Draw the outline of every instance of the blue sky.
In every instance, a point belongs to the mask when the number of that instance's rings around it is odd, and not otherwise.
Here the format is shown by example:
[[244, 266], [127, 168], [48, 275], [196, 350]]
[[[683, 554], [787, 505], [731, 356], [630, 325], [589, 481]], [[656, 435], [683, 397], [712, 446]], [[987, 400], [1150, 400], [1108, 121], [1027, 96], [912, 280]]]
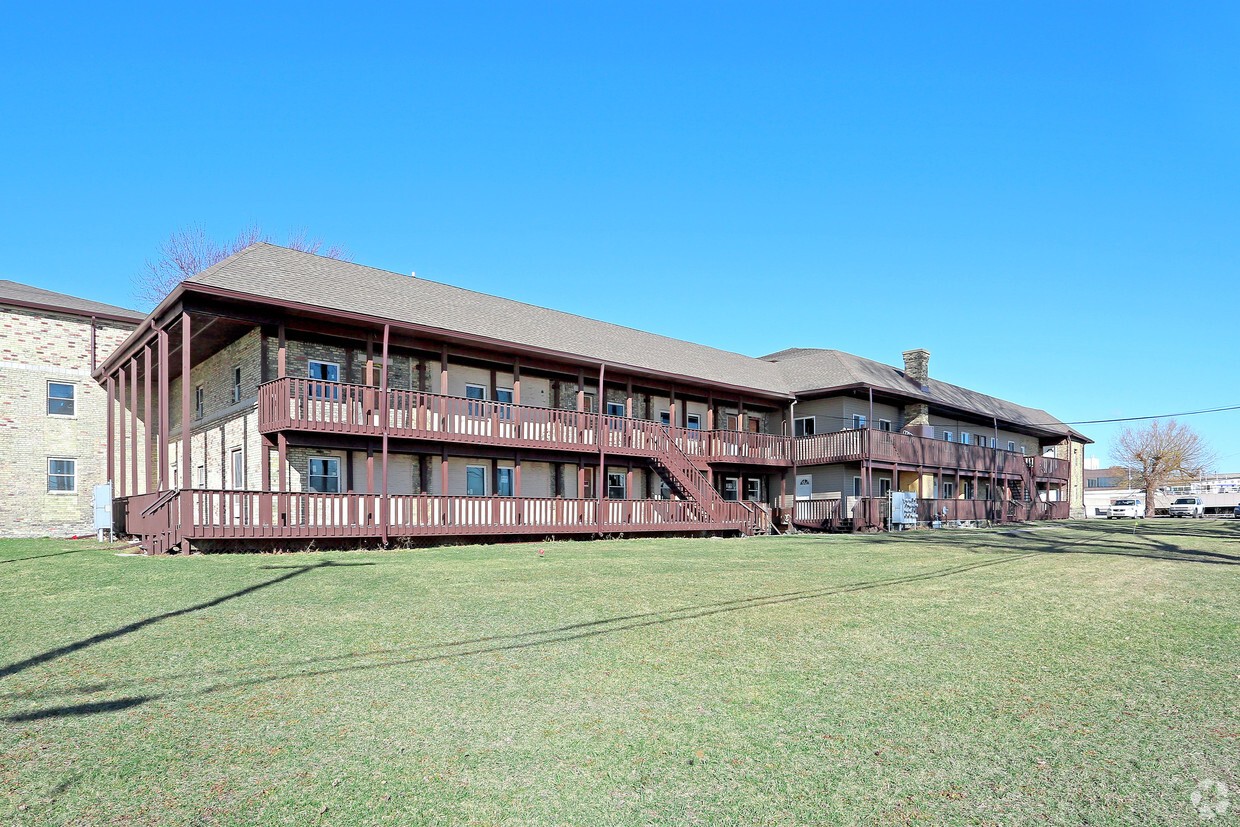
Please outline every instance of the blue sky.
[[[896, 365], [906, 348], [929, 347], [932, 375], [1081, 421], [1240, 404], [1234, 380], [1240, 235], [1240, 6], [1120, 4], [679, 4], [647, 4], [404, 4], [360, 10], [337, 4], [8, 5], [0, 20], [0, 276], [120, 304], [133, 304], [131, 278], [169, 232], [192, 221], [225, 238], [254, 220], [279, 235], [298, 225], [348, 246], [357, 261], [756, 355], [792, 346], [836, 347]], [[1240, 470], [1240, 411], [1190, 419], [1215, 447], [1225, 470]], [[1104, 459], [1114, 427], [1083, 426]]]

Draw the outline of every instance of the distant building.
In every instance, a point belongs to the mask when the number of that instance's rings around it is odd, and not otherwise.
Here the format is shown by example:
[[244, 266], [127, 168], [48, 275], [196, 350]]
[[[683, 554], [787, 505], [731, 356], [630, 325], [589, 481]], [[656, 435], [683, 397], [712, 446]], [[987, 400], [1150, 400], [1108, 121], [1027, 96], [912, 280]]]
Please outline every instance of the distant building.
[[0, 279], [0, 449], [2, 481], [0, 488], [0, 536], [68, 536], [92, 532], [92, 487], [107, 480], [108, 409], [106, 391], [91, 378], [91, 372], [124, 341], [144, 317], [141, 313]]
[[1128, 487], [1128, 472], [1124, 467], [1115, 466], [1104, 469], [1092, 469], [1086, 468], [1084, 472], [1085, 478], [1086, 489], [1108, 489], [1124, 487]]

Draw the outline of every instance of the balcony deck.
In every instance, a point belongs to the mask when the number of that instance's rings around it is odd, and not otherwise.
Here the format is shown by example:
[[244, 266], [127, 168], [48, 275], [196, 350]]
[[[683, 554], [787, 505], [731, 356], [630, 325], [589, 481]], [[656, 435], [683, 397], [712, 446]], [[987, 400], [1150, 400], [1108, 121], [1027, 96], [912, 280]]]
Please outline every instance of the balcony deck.
[[909, 468], [958, 469], [967, 473], [1020, 477], [1028, 473], [1041, 480], [1068, 481], [1069, 462], [1051, 457], [1032, 457], [1001, 450], [870, 429], [845, 430], [802, 437], [736, 431], [666, 428], [652, 421], [586, 412], [471, 399], [404, 390], [381, 391], [374, 387], [285, 377], [263, 384], [259, 394], [259, 430], [264, 433], [292, 430], [329, 434], [396, 437], [455, 443], [596, 453], [601, 449], [612, 455], [648, 456], [660, 437], [654, 430], [665, 430], [684, 454], [700, 468], [715, 462], [776, 468], [842, 462], [872, 461]]

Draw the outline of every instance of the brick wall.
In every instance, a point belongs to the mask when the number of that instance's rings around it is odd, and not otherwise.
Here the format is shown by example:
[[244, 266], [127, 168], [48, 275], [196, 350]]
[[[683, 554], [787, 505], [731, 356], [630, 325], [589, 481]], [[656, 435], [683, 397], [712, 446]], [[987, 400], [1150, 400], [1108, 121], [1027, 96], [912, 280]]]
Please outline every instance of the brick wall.
[[[0, 305], [0, 461], [4, 472], [0, 492], [0, 536], [67, 536], [92, 533], [93, 486], [105, 482], [107, 392], [91, 378], [91, 325], [90, 318]], [[47, 492], [47, 458], [72, 458], [76, 465], [76, 485], [73, 493]], [[134, 326], [100, 320], [96, 324], [96, 361], [101, 362], [125, 339]], [[75, 386], [75, 413], [71, 418], [47, 415], [47, 382], [65, 382]]]

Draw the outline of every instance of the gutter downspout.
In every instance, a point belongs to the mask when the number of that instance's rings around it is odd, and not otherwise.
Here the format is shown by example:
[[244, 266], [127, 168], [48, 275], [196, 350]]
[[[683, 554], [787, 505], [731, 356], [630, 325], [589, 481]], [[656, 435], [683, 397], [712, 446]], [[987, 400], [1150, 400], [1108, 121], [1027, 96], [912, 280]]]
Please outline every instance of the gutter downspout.
[[797, 505], [797, 447], [795, 431], [795, 407], [798, 401], [794, 398], [790, 404], [789, 412], [791, 430], [790, 439], [790, 456], [792, 465], [793, 487], [793, 497], [789, 521], [789, 533], [796, 533], [795, 516]]
[[597, 534], [602, 537], [604, 520], [603, 509], [603, 492], [606, 481], [605, 461], [606, 423], [604, 415], [605, 407], [605, 363], [600, 363], [597, 409], [597, 430], [599, 445], [599, 470], [596, 478], [597, 518]]

